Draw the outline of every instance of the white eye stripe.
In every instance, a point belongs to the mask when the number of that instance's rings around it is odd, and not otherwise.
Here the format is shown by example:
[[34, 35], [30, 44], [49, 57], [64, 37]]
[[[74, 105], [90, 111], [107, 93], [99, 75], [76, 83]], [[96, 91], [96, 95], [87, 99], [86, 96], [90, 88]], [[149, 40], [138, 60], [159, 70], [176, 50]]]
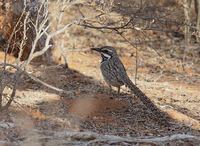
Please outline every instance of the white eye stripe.
[[108, 49], [107, 51], [112, 52], [114, 51]]
[[102, 53], [102, 55], [108, 59], [112, 58], [111, 57], [111, 56], [105, 53]]

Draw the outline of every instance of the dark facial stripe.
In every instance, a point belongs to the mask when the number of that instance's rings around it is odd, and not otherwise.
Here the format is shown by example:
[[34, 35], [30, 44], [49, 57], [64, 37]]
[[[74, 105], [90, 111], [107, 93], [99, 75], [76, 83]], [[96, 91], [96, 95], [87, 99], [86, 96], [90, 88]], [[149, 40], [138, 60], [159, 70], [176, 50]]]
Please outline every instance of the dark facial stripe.
[[106, 49], [102, 49], [102, 53], [108, 54], [108, 55], [112, 56], [112, 53], [114, 53], [110, 50]]

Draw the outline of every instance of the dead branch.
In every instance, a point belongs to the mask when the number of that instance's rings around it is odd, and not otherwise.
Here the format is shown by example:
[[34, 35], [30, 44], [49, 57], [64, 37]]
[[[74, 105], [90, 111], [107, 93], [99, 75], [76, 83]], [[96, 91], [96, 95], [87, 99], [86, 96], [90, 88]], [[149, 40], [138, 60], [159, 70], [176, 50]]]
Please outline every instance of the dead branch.
[[70, 139], [73, 141], [84, 141], [86, 146], [100, 142], [109, 143], [107, 144], [116, 143], [123, 143], [121, 142], [128, 143], [132, 143], [130, 144], [139, 143], [145, 143], [158, 144], [162, 144], [166, 142], [182, 140], [195, 140], [199, 141], [200, 139], [200, 137], [192, 135], [186, 134], [176, 134], [168, 136], [158, 137], [154, 136], [146, 137], [123, 137], [112, 135], [105, 135], [99, 134], [92, 132], [80, 132], [68, 131], [58, 132], [46, 131], [51, 133], [55, 136], [52, 137], [55, 139]]
[[[44, 16], [43, 20], [40, 23], [36, 21], [34, 25], [34, 22], [33, 25], [35, 29], [36, 33], [36, 37], [34, 39], [30, 54], [29, 55], [28, 59], [26, 60], [24, 65], [22, 66], [24, 67], [28, 65], [33, 59], [42, 55], [49, 49], [53, 46], [50, 43], [51, 39], [56, 36], [62, 33], [67, 29], [72, 26], [72, 25], [80, 22], [81, 20], [82, 19], [78, 19], [68, 24], [67, 24], [60, 28], [57, 28], [57, 30], [49, 33], [48, 30], [51, 24], [45, 24], [47, 23], [49, 18], [48, 19], [48, 14], [47, 12]], [[44, 47], [40, 50], [35, 52], [37, 44], [39, 40], [44, 34], [46, 37], [46, 41], [45, 39]]]
[[23, 47], [25, 46], [25, 42], [27, 38], [26, 34], [28, 29], [27, 25], [28, 21], [28, 20], [30, 13], [27, 12], [25, 16], [23, 24], [24, 24], [23, 27], [23, 36], [22, 40], [20, 44], [18, 56], [16, 63], [17, 62], [18, 65], [19, 63], [23, 53]]
[[138, 49], [136, 49], [136, 53], [135, 62], [136, 66], [135, 64], [135, 85], [137, 85], [137, 80], [138, 66]]
[[[133, 29], [139, 31], [143, 34], [145, 33], [142, 31], [148, 30], [152, 30], [147, 28], [149, 27], [140, 27], [134, 26], [132, 25], [131, 27], [127, 27], [134, 22], [133, 21], [131, 18], [128, 22], [121, 26], [96, 26], [92, 24], [88, 23], [85, 21], [79, 24], [78, 25], [94, 29], [101, 30], [103, 29], [112, 30], [114, 31], [123, 38], [126, 42], [132, 46], [134, 47], [132, 48], [138, 49], [138, 48], [135, 43], [134, 43], [130, 41], [125, 37], [124, 37], [123, 33], [120, 32], [121, 28], [122, 30], [127, 29]], [[152, 49], [157, 55], [163, 59], [165, 63], [166, 63], [166, 62], [162, 55], [157, 51], [153, 48]], [[145, 37], [147, 37], [146, 35]]]
[[135, 85], [137, 85], [137, 75], [138, 71], [137, 73], [138, 69], [138, 50], [139, 50], [137, 46], [126, 38], [123, 34], [118, 31], [120, 30], [115, 29], [117, 30], [115, 30], [120, 37], [121, 37], [129, 44], [134, 48], [135, 48], [136, 53], [135, 62], [136, 62], [135, 69]]
[[34, 53], [32, 55], [28, 61], [27, 60], [28, 64], [29, 64], [31, 60], [39, 56], [40, 56], [46, 52], [51, 46], [50, 44], [49, 46], [49, 43], [52, 37], [53, 37], [59, 34], [64, 32], [65, 30], [71, 26], [72, 26], [73, 23], [69, 23], [71, 24], [66, 25], [62, 28], [58, 30], [57, 31], [50, 34], [47, 34], [47, 38], [45, 43], [45, 47], [41, 50]]
[[49, 84], [44, 82], [45, 81], [42, 81], [36, 77], [30, 74], [23, 70], [19, 67], [12, 64], [7, 64], [9, 63], [3, 64], [5, 63], [1, 64], [0, 65], [1, 66], [5, 66], [3, 65], [8, 66], [9, 66], [14, 68], [20, 71], [21, 71], [21, 73], [26, 75], [32, 79], [33, 80], [49, 88], [58, 92], [65, 93], [67, 92], [62, 89], [60, 89]]
[[87, 22], [85, 20], [84, 23], [79, 23], [78, 25], [85, 27], [91, 28], [94, 29], [106, 29], [115, 30], [122, 29], [126, 29], [126, 25], [127, 27], [130, 23], [131, 25], [132, 19], [131, 19], [123, 25], [121, 26], [95, 26], [89, 23], [85, 23]]
[[[48, 1], [44, 0], [43, 0], [39, 2], [32, 2], [24, 1], [23, 7], [20, 13], [22, 13], [21, 14], [15, 25], [11, 35], [8, 41], [7, 47], [6, 47], [4, 63], [0, 64], [0, 66], [3, 66], [2, 75], [3, 76], [6, 71], [6, 67], [8, 66], [17, 69], [16, 74], [14, 75], [18, 76], [18, 71], [19, 72], [21, 72], [19, 74], [24, 74], [31, 78], [33, 80], [49, 88], [58, 92], [65, 93], [67, 93], [63, 90], [48, 84], [35, 77], [34, 76], [29, 74], [25, 71], [27, 67], [33, 59], [42, 55], [46, 53], [52, 46], [51, 42], [53, 37], [54, 37], [62, 33], [71, 26], [76, 23], [78, 23], [82, 20], [77, 19], [71, 23], [65, 24], [57, 28], [54, 32], [50, 32], [49, 29], [52, 24], [49, 20]], [[7, 64], [7, 56], [8, 50], [12, 44], [13, 48], [17, 45], [17, 49], [19, 50], [17, 62], [17, 65]], [[0, 108], [3, 110], [8, 108], [13, 100], [16, 92], [16, 87], [18, 79], [14, 83], [10, 98], [7, 103], [4, 107], [0, 105]], [[30, 47], [27, 58], [25, 59], [28, 59], [20, 64], [19, 64], [24, 52], [26, 48], [23, 47]], [[3, 83], [1, 83], [0, 94], [0, 103], [2, 103], [3, 93], [4, 90], [7, 85], [3, 85]], [[29, 38], [31, 42], [30, 46], [27, 46], [28, 42], [27, 38], [30, 37], [29, 35], [30, 33], [33, 38]], [[21, 33], [19, 38], [14, 38], [17, 33]], [[63, 0], [63, 5], [65, 2], [70, 3], [70, 1]], [[59, 22], [60, 21], [61, 21], [62, 16], [61, 14]], [[66, 6], [63, 6], [63, 11], [65, 7]], [[41, 41], [43, 41], [42, 43], [41, 45]]]

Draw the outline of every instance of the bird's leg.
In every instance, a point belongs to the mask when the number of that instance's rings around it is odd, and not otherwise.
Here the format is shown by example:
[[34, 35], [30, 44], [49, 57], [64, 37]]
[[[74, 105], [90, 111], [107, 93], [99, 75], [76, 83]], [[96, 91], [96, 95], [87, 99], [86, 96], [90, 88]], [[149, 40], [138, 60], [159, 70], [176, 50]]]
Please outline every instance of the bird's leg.
[[120, 87], [120, 86], [116, 88], [118, 88], [118, 92], [116, 93], [120, 94]]

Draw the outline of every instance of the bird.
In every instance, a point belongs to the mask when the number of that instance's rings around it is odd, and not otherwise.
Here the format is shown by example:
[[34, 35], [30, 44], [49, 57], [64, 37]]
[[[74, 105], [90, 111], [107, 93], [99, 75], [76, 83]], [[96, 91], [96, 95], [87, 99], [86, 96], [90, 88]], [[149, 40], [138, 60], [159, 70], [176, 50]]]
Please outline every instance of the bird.
[[163, 123], [166, 123], [166, 115], [161, 112], [159, 108], [157, 108], [155, 104], [136, 86], [131, 80], [128, 75], [125, 68], [116, 51], [116, 49], [110, 46], [101, 46], [103, 47], [91, 48], [92, 51], [95, 51], [101, 54], [102, 61], [101, 61], [100, 65], [100, 69], [102, 73], [104, 79], [110, 88], [113, 86], [118, 88], [118, 93], [120, 93], [120, 87], [124, 85], [129, 88], [134, 95], [138, 97], [145, 106], [157, 117], [163, 117], [162, 122]]

